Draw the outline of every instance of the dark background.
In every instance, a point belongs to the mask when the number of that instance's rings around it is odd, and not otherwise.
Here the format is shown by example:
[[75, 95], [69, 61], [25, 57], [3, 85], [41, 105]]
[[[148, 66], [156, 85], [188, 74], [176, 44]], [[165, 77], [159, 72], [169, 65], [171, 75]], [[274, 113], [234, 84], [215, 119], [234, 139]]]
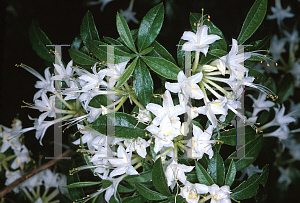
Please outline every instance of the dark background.
[[[29, 39], [28, 30], [32, 20], [37, 20], [41, 29], [44, 31], [53, 44], [71, 44], [74, 38], [80, 34], [80, 27], [82, 19], [89, 9], [93, 15], [100, 37], [107, 36], [114, 38], [118, 37], [115, 22], [116, 13], [121, 9], [126, 10], [131, 0], [115, 0], [107, 4], [103, 13], [100, 10], [101, 5], [85, 7], [86, 1], [76, 0], [44, 0], [40, 1], [32, 0], [8, 0], [0, 2], [1, 27], [0, 38], [1, 55], [0, 59], [1, 71], [1, 77], [0, 120], [0, 124], [9, 127], [13, 119], [18, 116], [23, 123], [23, 127], [30, 127], [34, 124], [28, 119], [27, 114], [35, 118], [39, 116], [39, 111], [20, 107], [23, 105], [22, 100], [33, 104], [33, 96], [37, 90], [33, 87], [38, 78], [21, 68], [16, 67], [15, 64], [23, 63], [33, 68], [39, 72], [44, 76], [44, 70], [47, 66], [45, 65], [44, 60], [40, 59], [31, 47]], [[176, 45], [184, 31], [191, 30], [189, 20], [189, 16], [190, 12], [196, 12], [201, 13], [201, 8], [205, 8], [204, 13], [210, 15], [212, 21], [223, 33], [229, 45], [232, 38], [237, 38], [247, 13], [253, 4], [255, 0], [211, 0], [207, 1], [203, 0], [168, 0], [163, 3], [172, 6], [165, 10], [165, 19], [162, 30], [157, 39], [176, 59]], [[252, 36], [251, 41], [256, 40], [275, 33], [279, 34], [276, 20], [264, 20], [257, 32]], [[133, 11], [137, 13], [136, 18], [140, 21], [150, 8], [160, 2], [159, 0], [136, 0], [134, 4]], [[291, 19], [284, 19], [286, 27], [292, 29], [295, 22], [299, 21], [300, 2], [296, 0], [281, 1], [284, 9], [290, 4], [295, 17]], [[36, 139], [31, 139], [28, 148], [35, 147], [38, 149], [42, 149]], [[62, 52], [64, 61], [68, 62], [70, 58], [68, 54], [68, 48], [64, 47]], [[273, 0], [269, 2], [267, 14], [271, 14], [270, 7], [275, 5]], [[129, 25], [130, 29], [135, 29], [139, 26], [130, 21]], [[26, 136], [34, 137], [35, 131], [27, 132]]]

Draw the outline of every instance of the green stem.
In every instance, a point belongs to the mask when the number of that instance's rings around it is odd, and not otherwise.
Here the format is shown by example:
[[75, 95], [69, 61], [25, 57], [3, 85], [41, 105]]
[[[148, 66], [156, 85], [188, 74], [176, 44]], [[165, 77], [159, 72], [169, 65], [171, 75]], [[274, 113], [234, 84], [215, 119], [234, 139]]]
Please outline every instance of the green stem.
[[177, 141], [174, 145], [174, 160], [177, 161], [178, 153], [178, 145]]
[[142, 167], [142, 162], [140, 162], [135, 166], [133, 167], [136, 169], [138, 169], [141, 165]]
[[164, 156], [167, 155], [173, 148], [174, 147], [170, 147], [160, 155]]
[[[140, 103], [138, 101], [135, 97], [136, 95], [134, 93], [130, 93], [130, 97], [131, 99], [140, 109], [145, 110], [145, 107]], [[128, 92], [131, 92], [132, 90], [128, 84], [127, 83], [127, 82], [124, 83], [126, 90], [127, 88]]]
[[45, 198], [43, 202], [46, 203], [47, 203], [57, 196], [59, 194], [59, 190], [57, 189], [55, 189], [49, 196]]
[[208, 83], [214, 86], [215, 87], [220, 91], [225, 94], [225, 97], [228, 93], [226, 90], [215, 83], [209, 80], [204, 77], [203, 76], [203, 80]]
[[13, 155], [9, 156], [3, 159], [2, 162], [5, 161], [10, 161], [8, 160], [12, 159], [16, 157], [16, 155]]
[[282, 57], [280, 57], [280, 62], [284, 65], [286, 72], [289, 68], [289, 67], [287, 63], [286, 63]]
[[41, 198], [44, 199], [48, 192], [50, 188], [49, 188], [45, 190]]
[[118, 111], [127, 99], [129, 97], [125, 96], [123, 97], [122, 97], [121, 101], [115, 109], [115, 111]]
[[204, 196], [201, 200], [200, 199], [198, 203], [203, 203], [208, 200], [211, 199], [212, 196], [210, 195], [206, 196]]
[[63, 103], [71, 110], [75, 109], [74, 108], [64, 100], [61, 96], [62, 95], [60, 95], [55, 91], [54, 93], [59, 100]]
[[196, 70], [199, 62], [199, 58], [200, 52], [196, 51], [195, 54], [195, 58], [194, 63], [192, 69], [193, 74]]
[[30, 194], [25, 187], [22, 189], [28, 199], [33, 203], [35, 202], [31, 195]]

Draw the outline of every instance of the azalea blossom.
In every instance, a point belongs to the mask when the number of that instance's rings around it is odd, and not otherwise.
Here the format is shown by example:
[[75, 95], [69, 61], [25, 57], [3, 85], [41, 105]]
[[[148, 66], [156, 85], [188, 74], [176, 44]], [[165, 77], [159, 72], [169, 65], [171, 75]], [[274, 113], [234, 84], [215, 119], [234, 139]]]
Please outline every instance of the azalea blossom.
[[145, 123], [143, 124], [148, 124], [152, 121], [150, 113], [147, 109], [141, 110], [143, 109], [139, 109], [139, 112], [137, 116], [138, 122]]
[[208, 191], [211, 195], [212, 196], [211, 203], [231, 203], [230, 196], [229, 196], [231, 192], [230, 191], [230, 187], [225, 185], [220, 188], [218, 185], [214, 184], [208, 187]]
[[286, 43], [286, 39], [280, 39], [279, 41], [277, 35], [274, 35], [271, 41], [270, 48], [269, 50], [273, 57], [274, 62], [275, 61], [278, 61], [280, 57], [281, 53], [285, 53], [287, 51], [284, 48], [284, 47]]
[[110, 173], [110, 177], [112, 177], [126, 173], [129, 175], [137, 175], [138, 173], [131, 164], [131, 160], [132, 152], [126, 153], [126, 152], [123, 146], [119, 146], [117, 152], [117, 154], [118, 158], [113, 159], [109, 159], [109, 161], [114, 168], [115, 166], [115, 169]]
[[172, 162], [167, 168], [165, 172], [168, 184], [172, 190], [173, 190], [176, 184], [176, 180], [178, 180], [184, 184], [185, 184], [186, 181], [186, 177], [185, 172], [189, 172], [195, 167], [193, 166], [187, 166], [183, 164], [179, 164], [175, 161], [173, 160]]
[[118, 64], [114, 64], [113, 66], [108, 65], [106, 69], [101, 70], [103, 73], [110, 77], [108, 81], [108, 87], [112, 89], [114, 88], [114, 86], [121, 76], [125, 70], [125, 68], [129, 60], [128, 61], [122, 62]]
[[283, 19], [287, 18], [291, 18], [295, 15], [291, 13], [290, 14], [291, 7], [289, 6], [285, 9], [283, 9], [281, 5], [281, 1], [279, 0], [275, 0], [275, 7], [271, 7], [271, 11], [274, 13], [272, 15], [268, 15], [267, 18], [267, 19], [271, 20], [273, 19], [277, 19], [277, 23], [280, 28], [281, 26], [281, 22], [282, 24]]
[[70, 86], [70, 82], [71, 78], [73, 75], [74, 69], [72, 68], [73, 64], [73, 63], [72, 59], [67, 65], [66, 69], [63, 64], [62, 62], [61, 65], [55, 64], [53, 64], [58, 74], [55, 74], [57, 75], [51, 77], [51, 80], [61, 80], [65, 81], [68, 86]]
[[214, 142], [216, 141], [210, 140], [212, 135], [213, 130], [213, 126], [211, 125], [203, 132], [198, 126], [194, 125], [193, 126], [193, 135], [192, 139], [188, 142], [187, 146], [191, 147], [196, 153], [198, 155], [192, 158], [198, 157], [197, 158], [197, 159], [201, 159], [205, 153], [206, 154], [210, 157], [208, 158], [211, 159], [212, 158], [214, 153], [212, 149], [212, 143], [216, 143]]
[[265, 110], [269, 111], [270, 108], [275, 105], [275, 103], [271, 101], [266, 101], [266, 96], [268, 95], [260, 93], [257, 99], [255, 99], [252, 95], [248, 95], [253, 101], [253, 106], [252, 104], [253, 110], [252, 117], [258, 116], [257, 115], [260, 111]]
[[[6, 171], [5, 174], [6, 179], [5, 184], [7, 186], [14, 182], [16, 180], [20, 178], [21, 177], [20, 170], [16, 170], [18, 171]], [[19, 189], [20, 188], [16, 187], [12, 190], [16, 193], [19, 193]]]
[[132, 10], [134, 2], [134, 0], [131, 0], [128, 8], [125, 10], [120, 9], [120, 13], [125, 19], [128, 24], [131, 20], [132, 21], [137, 24], [140, 22], [135, 18], [135, 15], [137, 13], [132, 11]]
[[198, 202], [200, 198], [200, 194], [204, 194], [208, 193], [208, 186], [207, 186], [203, 184], [199, 184], [197, 183], [193, 184], [186, 180], [185, 185], [182, 189], [181, 187], [180, 195], [189, 203], [198, 203]]
[[[103, 135], [97, 131], [90, 127], [81, 125], [79, 124], [77, 124], [77, 127], [79, 131], [83, 134], [82, 138], [81, 136], [82, 144], [88, 143], [87, 144], [90, 149], [90, 146], [96, 137], [101, 137], [101, 138], [106, 135]], [[80, 145], [80, 139], [77, 139], [77, 140], [72, 143], [75, 145]]]
[[241, 63], [245, 61], [247, 59], [251, 57], [251, 53], [248, 52], [244, 53], [240, 53], [239, 47], [237, 43], [237, 40], [233, 39], [232, 40], [232, 46], [230, 52], [226, 55], [220, 58], [222, 60], [225, 62], [225, 66], [227, 67], [231, 74], [230, 75], [231, 80], [238, 79], [236, 80], [240, 80], [243, 79], [245, 74], [248, 75], [248, 69], [244, 67]]
[[186, 111], [181, 107], [183, 106], [178, 105], [174, 106], [172, 98], [170, 92], [167, 90], [166, 90], [163, 96], [163, 106], [158, 105], [153, 103], [148, 103], [148, 106], [147, 104], [146, 109], [152, 112], [156, 117], [153, 119], [152, 124], [156, 126], [158, 126], [166, 116], [170, 119], [172, 123], [176, 123], [180, 122], [178, 117], [177, 116], [182, 114]]
[[[24, 163], [26, 162], [27, 163], [29, 162], [31, 158], [30, 158], [28, 150], [24, 144], [23, 146], [22, 144], [20, 152], [19, 150], [15, 150], [14, 152], [15, 152], [16, 157], [12, 164], [11, 163], [11, 168], [13, 169], [17, 169], [19, 167]], [[22, 170], [22, 167], [21, 168]]]
[[151, 140], [149, 140], [147, 141], [139, 137], [135, 139], [129, 139], [123, 142], [126, 147], [126, 152], [132, 151], [136, 151], [140, 157], [145, 158], [147, 154], [146, 149], [149, 145], [150, 147]]
[[211, 34], [212, 35], [208, 35], [208, 31], [209, 27], [207, 25], [203, 25], [199, 26], [200, 23], [199, 22], [197, 26], [197, 30], [196, 34], [193, 32], [189, 31], [185, 31], [182, 37], [180, 38], [189, 42], [184, 43], [182, 47], [182, 50], [185, 51], [192, 51], [201, 52], [206, 56], [207, 53], [209, 48], [209, 45], [213, 43], [217, 40], [221, 39], [221, 37], [217, 35]]
[[165, 85], [166, 89], [167, 89], [172, 92], [177, 93], [181, 93], [187, 98], [189, 97], [195, 99], [202, 99], [204, 96], [204, 94], [200, 88], [197, 84], [198, 83], [202, 80], [203, 75], [202, 72], [196, 74], [188, 78], [184, 75], [183, 71], [180, 71], [177, 77], [178, 83], [172, 83], [166, 82]]

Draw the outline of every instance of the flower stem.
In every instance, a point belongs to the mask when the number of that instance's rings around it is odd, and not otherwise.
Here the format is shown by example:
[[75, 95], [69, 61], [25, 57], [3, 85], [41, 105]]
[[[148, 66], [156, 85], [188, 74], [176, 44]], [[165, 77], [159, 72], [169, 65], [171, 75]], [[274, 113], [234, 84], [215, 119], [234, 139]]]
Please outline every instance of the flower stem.
[[135, 166], [133, 167], [136, 169], [138, 169], [141, 165], [142, 167], [142, 162], [140, 162]]
[[126, 89], [127, 89], [129, 93], [130, 91], [130, 97], [132, 100], [140, 109], [145, 110], [145, 107], [140, 103], [138, 101], [135, 97], [136, 95], [133, 93], [131, 93], [132, 89], [130, 87], [127, 83], [127, 82], [124, 83]]
[[173, 148], [174, 147], [170, 147], [160, 155], [164, 156], [167, 155]]
[[63, 103], [71, 110], [73, 110], [73, 107], [64, 100], [61, 96], [62, 95], [59, 95], [55, 90], [54, 93], [59, 100]]
[[178, 153], [178, 144], [179, 143], [175, 142], [174, 147], [174, 160], [177, 161]]
[[126, 100], [127, 100], [127, 96], [125, 96], [120, 99], [121, 101], [115, 109], [115, 111], [118, 111]]
[[26, 196], [32, 203], [35, 202], [30, 194], [25, 187], [22, 189]]
[[204, 196], [201, 200], [200, 199], [198, 203], [203, 203], [208, 200], [211, 199], [212, 196], [210, 195], [206, 196]]
[[195, 54], [195, 58], [194, 63], [192, 69], [193, 74], [196, 70], [199, 62], [199, 58], [200, 52], [196, 51]]

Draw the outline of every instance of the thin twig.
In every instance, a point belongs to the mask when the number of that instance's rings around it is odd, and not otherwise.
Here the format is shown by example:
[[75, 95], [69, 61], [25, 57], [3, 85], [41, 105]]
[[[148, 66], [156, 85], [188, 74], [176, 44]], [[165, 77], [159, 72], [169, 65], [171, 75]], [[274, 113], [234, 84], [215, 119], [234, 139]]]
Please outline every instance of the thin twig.
[[59, 156], [43, 165], [31, 171], [24, 175], [20, 178], [16, 180], [1, 191], [0, 192], [0, 198], [4, 197], [4, 196], [20, 184], [25, 181], [29, 178], [36, 174], [37, 174], [42, 171], [50, 167], [58, 162], [61, 158], [61, 157], [65, 157], [72, 153], [74, 151], [71, 149], [69, 149], [62, 153], [62, 156]]

